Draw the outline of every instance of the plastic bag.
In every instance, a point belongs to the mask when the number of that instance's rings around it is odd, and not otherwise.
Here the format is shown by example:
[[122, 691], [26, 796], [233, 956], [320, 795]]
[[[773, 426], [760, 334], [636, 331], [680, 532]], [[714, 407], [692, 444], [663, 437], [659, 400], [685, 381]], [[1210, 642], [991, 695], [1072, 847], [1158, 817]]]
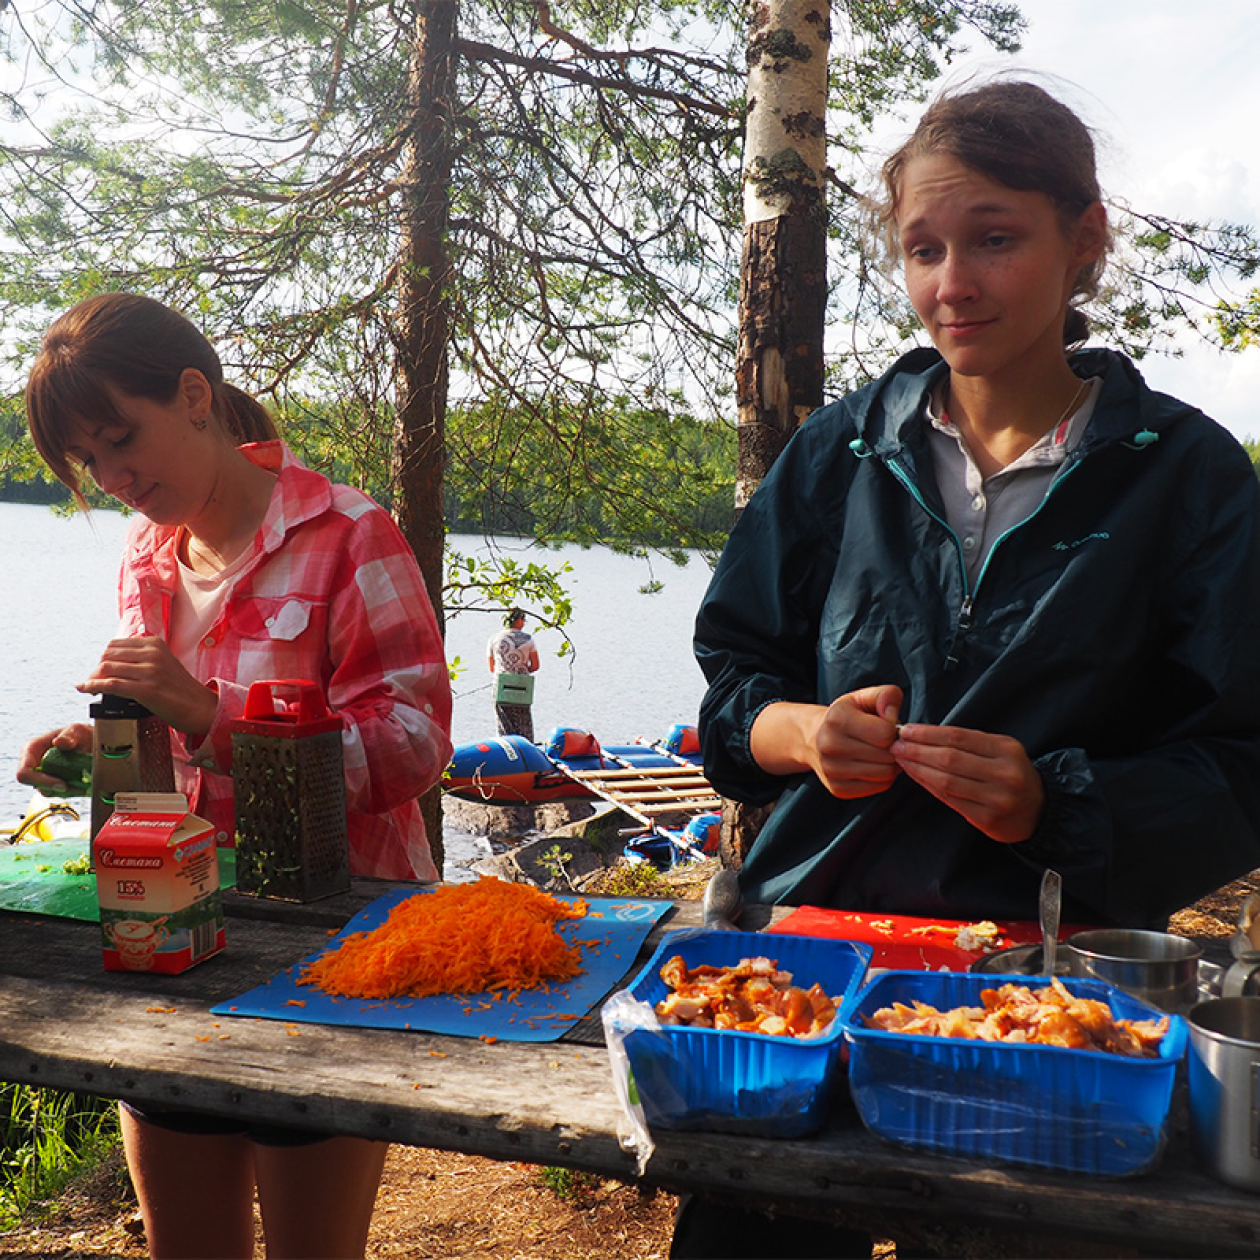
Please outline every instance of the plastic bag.
[[637, 1090], [624, 1042], [628, 1033], [639, 1030], [660, 1031], [661, 1026], [651, 1005], [633, 997], [629, 991], [623, 990], [613, 994], [602, 1006], [601, 1015], [610, 1062], [614, 1089], [622, 1109], [622, 1121], [617, 1128], [621, 1147], [636, 1157], [637, 1176], [643, 1176], [655, 1147]]

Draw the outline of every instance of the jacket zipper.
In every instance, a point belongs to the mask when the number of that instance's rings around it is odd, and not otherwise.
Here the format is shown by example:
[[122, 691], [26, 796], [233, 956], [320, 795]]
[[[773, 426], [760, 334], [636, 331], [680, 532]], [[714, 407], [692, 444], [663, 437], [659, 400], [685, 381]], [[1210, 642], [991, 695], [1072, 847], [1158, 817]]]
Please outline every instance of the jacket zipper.
[[1056, 492], [1064, 480], [1079, 466], [1080, 460], [1076, 458], [1071, 458], [1052, 481], [1041, 501], [1033, 511], [1021, 521], [1013, 525], [996, 538], [990, 548], [976, 580], [977, 590], [997, 548], [1002, 542], [1040, 514], [1051, 496]]
[[958, 665], [958, 648], [972, 626], [975, 597], [990, 564], [994, 553], [1002, 543], [1041, 512], [1051, 496], [1080, 462], [1075, 458], [1063, 468], [1051, 483], [1041, 501], [1029, 515], [1005, 531], [995, 539], [976, 578], [974, 588], [970, 583], [961, 541], [949, 522], [927, 504], [914, 480], [894, 456], [888, 459], [887, 465], [927, 515], [940, 524], [954, 541], [959, 560], [964, 593], [955, 622], [955, 630], [944, 666], [948, 672]]

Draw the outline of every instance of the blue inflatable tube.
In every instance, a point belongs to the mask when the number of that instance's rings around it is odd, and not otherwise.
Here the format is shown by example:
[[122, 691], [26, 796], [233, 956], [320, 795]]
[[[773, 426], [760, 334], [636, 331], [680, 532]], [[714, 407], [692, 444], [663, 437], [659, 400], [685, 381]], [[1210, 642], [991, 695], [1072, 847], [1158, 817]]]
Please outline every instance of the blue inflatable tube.
[[556, 727], [543, 744], [534, 744], [520, 736], [497, 736], [456, 747], [443, 779], [443, 789], [451, 795], [477, 802], [504, 804], [539, 804], [568, 799], [591, 799], [598, 795], [564, 772], [566, 768], [575, 771], [615, 768], [642, 769], [700, 763], [695, 728], [677, 724], [659, 746], [642, 743], [603, 746], [592, 734], [575, 727]]
[[562, 771], [540, 748], [523, 737], [515, 735], [496, 737], [456, 747], [443, 780], [443, 787], [448, 793], [467, 800], [499, 804], [539, 804], [557, 800], [589, 798], [595, 795]]

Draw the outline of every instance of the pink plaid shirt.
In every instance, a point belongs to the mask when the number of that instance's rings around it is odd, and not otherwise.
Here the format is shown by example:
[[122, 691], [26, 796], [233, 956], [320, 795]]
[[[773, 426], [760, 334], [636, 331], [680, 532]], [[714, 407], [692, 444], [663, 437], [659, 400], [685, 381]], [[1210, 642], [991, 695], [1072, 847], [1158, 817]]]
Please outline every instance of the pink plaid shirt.
[[[450, 758], [451, 696], [442, 640], [414, 555], [389, 514], [367, 496], [303, 466], [280, 441], [241, 447], [251, 461], [278, 475], [278, 484], [249, 559], [235, 580], [220, 616], [198, 645], [191, 671], [218, 691], [218, 708], [210, 731], [196, 747], [185, 750], [183, 736], [175, 737], [178, 784], [196, 813], [217, 825], [221, 844], [233, 840], [230, 722], [242, 715], [250, 682], [268, 679], [305, 679], [320, 683], [331, 709], [341, 716], [352, 874], [395, 879], [437, 879], [416, 797], [438, 782]], [[177, 530], [139, 518], [131, 531], [122, 564], [119, 593], [123, 637], [169, 636], [172, 599], [178, 581]]]

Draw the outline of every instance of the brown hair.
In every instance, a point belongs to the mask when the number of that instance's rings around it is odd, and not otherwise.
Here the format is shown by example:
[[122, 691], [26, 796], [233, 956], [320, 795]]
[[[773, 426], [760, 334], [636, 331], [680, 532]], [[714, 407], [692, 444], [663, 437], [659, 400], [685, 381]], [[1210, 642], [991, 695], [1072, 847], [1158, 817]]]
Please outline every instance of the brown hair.
[[269, 412], [252, 396], [224, 381], [220, 358], [206, 337], [184, 316], [152, 298], [126, 293], [108, 293], [82, 301], [60, 316], [47, 330], [28, 379], [26, 401], [28, 425], [37, 450], [55, 476], [81, 499], [79, 472], [67, 455], [77, 425], [85, 421], [130, 427], [103, 384], [124, 395], [166, 404], [175, 398], [183, 371], [192, 367], [204, 375], [212, 390], [211, 414], [236, 444], [275, 439], [279, 434]]
[[[1093, 138], [1089, 129], [1072, 110], [1032, 82], [1009, 79], [942, 95], [928, 108], [910, 138], [883, 164], [886, 199], [880, 216], [889, 237], [907, 162], [916, 157], [944, 153], [1006, 188], [1044, 193], [1055, 205], [1066, 230], [1089, 206], [1101, 200]], [[1097, 294], [1107, 250], [1079, 271], [1072, 296], [1086, 302]], [[1064, 344], [1077, 344], [1088, 336], [1088, 320], [1076, 306], [1069, 306], [1064, 328]]]

